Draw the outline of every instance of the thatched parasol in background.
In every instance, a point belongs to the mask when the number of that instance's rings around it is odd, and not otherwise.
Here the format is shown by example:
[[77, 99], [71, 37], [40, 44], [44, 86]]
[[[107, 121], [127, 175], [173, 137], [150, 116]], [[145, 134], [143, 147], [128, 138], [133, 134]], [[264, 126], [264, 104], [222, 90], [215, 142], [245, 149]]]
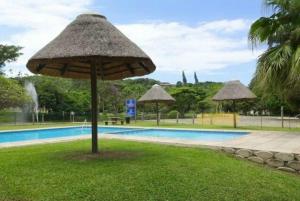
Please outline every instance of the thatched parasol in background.
[[164, 103], [168, 104], [176, 101], [175, 100], [175, 99], [164, 90], [160, 85], [156, 84], [152, 86], [152, 88], [147, 91], [138, 101], [140, 103], [155, 103], [156, 107], [157, 117], [157, 124], [159, 127], [159, 103]]
[[27, 63], [27, 68], [33, 73], [60, 77], [82, 79], [91, 79], [92, 109], [92, 153], [98, 152], [97, 133], [97, 117], [98, 113], [97, 104], [97, 79], [108, 80], [116, 80], [136, 76], [140, 76], [151, 73], [155, 70], [155, 65], [147, 55], [135, 44], [124, 35], [103, 16], [98, 14], [81, 14], [70, 24], [53, 40], [33, 56]]
[[234, 112], [233, 118], [234, 128], [236, 128], [236, 112], [235, 107], [236, 101], [249, 100], [257, 98], [255, 97], [257, 96], [239, 81], [238, 80], [236, 81], [231, 81], [227, 82], [223, 88], [218, 91], [218, 92], [213, 98], [214, 101], [232, 101], [233, 105], [233, 114]]

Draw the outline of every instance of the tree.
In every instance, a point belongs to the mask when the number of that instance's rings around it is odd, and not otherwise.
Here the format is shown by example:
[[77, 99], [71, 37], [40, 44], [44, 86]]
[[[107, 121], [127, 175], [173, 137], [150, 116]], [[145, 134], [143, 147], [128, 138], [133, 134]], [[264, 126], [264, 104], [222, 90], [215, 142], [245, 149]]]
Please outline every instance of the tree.
[[22, 48], [22, 47], [11, 45], [4, 45], [0, 44], [0, 75], [3, 74], [4, 74], [3, 69], [3, 68], [6, 64], [7, 63], [11, 62], [16, 61], [16, 59], [23, 53], [20, 53], [20, 51]]
[[176, 87], [180, 87], [184, 84], [180, 81], [177, 81], [176, 86]]
[[0, 110], [13, 107], [22, 107], [26, 102], [30, 100], [25, 91], [23, 87], [20, 85], [14, 80], [6, 78], [2, 76], [0, 76]]
[[90, 109], [90, 93], [82, 91], [71, 91], [67, 93], [66, 92], [64, 99], [63, 105], [65, 105], [64, 110], [65, 111], [69, 111], [67, 112], [73, 111], [76, 113], [81, 113], [88, 112]]
[[206, 94], [202, 88], [197, 87], [193, 87], [183, 86], [184, 87], [180, 87], [170, 88], [170, 93], [176, 100], [176, 101], [173, 107], [176, 110], [180, 113], [181, 116], [184, 116], [185, 113], [191, 110], [197, 111], [199, 109], [198, 107], [200, 103], [206, 96]]
[[128, 79], [123, 81], [121, 85], [121, 90], [123, 95], [125, 99], [132, 98], [138, 99], [139, 98], [149, 89], [155, 84], [156, 84], [160, 83], [158, 81], [146, 78], [141, 78], [137, 79]]
[[[282, 99], [282, 93], [279, 92], [275, 90], [270, 89], [267, 93], [263, 90], [258, 88], [254, 88], [254, 91], [257, 96], [256, 102], [251, 109], [253, 109], [256, 111], [267, 111], [272, 115], [280, 115], [280, 110], [281, 106], [284, 106], [285, 110], [287, 110], [291, 113], [295, 115], [298, 114], [297, 109], [298, 108], [295, 108], [294, 104], [289, 104], [293, 102], [293, 101], [286, 101]], [[250, 85], [250, 88], [252, 88], [252, 85]], [[299, 101], [294, 101], [296, 102], [298, 102]]]
[[210, 100], [208, 100], [212, 97], [208, 97], [210, 98], [207, 98], [203, 100], [199, 101], [197, 106], [199, 110], [199, 112], [203, 113], [211, 109], [212, 107], [213, 109], [213, 105], [214, 103]]
[[184, 71], [182, 71], [182, 79], [183, 85], [186, 85], [187, 83], [187, 81]]
[[199, 83], [196, 72], [194, 72], [195, 85], [196, 84], [198, 84]]
[[115, 84], [111, 84], [109, 90], [109, 94], [111, 94], [110, 99], [110, 101], [109, 101], [112, 107], [112, 109], [115, 115], [117, 115], [121, 108], [123, 108], [124, 101], [122, 99], [122, 95], [120, 91], [119, 86]]
[[62, 111], [67, 112], [73, 111], [77, 113], [90, 112], [90, 102], [89, 82], [85, 80], [74, 80], [59, 78], [44, 76], [28, 76], [30, 77], [25, 77], [20, 81], [25, 83], [25, 80], [32, 82], [35, 85], [38, 97], [39, 103], [39, 107], [46, 108], [48, 111], [61, 113]]
[[270, 17], [261, 17], [252, 24], [249, 33], [249, 40], [252, 44], [252, 47], [256, 47], [257, 44], [267, 44], [268, 48], [264, 53], [259, 56], [255, 75], [252, 81], [254, 88], [258, 88], [266, 93], [271, 90], [275, 90], [281, 94], [282, 94], [281, 99], [287, 99], [291, 96], [295, 97], [295, 91], [299, 91], [298, 89], [300, 85], [300, 8], [300, 0], [264, 0], [267, 7], [272, 9], [273, 13]]

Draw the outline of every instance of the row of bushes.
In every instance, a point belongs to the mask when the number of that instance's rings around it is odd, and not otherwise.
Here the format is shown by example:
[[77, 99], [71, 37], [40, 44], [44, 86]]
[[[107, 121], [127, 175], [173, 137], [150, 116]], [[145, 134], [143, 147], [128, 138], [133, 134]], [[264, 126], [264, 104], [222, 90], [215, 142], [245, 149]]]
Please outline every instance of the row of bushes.
[[11, 112], [6, 112], [2, 111], [1, 113], [0, 111], [0, 123], [8, 123], [15, 122], [16, 120], [16, 116], [15, 114], [17, 113]]

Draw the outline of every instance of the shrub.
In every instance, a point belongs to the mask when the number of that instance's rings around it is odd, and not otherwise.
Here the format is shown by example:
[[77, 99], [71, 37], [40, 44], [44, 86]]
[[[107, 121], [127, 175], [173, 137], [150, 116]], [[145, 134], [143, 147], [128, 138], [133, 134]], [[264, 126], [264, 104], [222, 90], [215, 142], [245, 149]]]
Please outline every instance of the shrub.
[[100, 116], [100, 120], [103, 121], [107, 121], [108, 120], [108, 116], [107, 113], [103, 112], [105, 113], [101, 113]]
[[120, 119], [123, 120], [125, 119], [125, 114], [124, 113], [120, 113], [119, 116]]
[[171, 110], [173, 111], [170, 111], [167, 115], [168, 118], [172, 119], [176, 119], [177, 117], [177, 113], [179, 112], [175, 110]]

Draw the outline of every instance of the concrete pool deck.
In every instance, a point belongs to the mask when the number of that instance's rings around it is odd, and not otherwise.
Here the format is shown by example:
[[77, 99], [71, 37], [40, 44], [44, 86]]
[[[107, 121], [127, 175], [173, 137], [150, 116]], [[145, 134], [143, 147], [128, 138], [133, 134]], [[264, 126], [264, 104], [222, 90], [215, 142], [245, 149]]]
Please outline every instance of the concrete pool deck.
[[[128, 136], [130, 135], [123, 136], [115, 134], [101, 134], [100, 139], [114, 139], [135, 141], [144, 142], [148, 142], [188, 146], [204, 147], [217, 149], [223, 147], [230, 147], [242, 149], [246, 149], [268, 151], [290, 153], [300, 154], [300, 133], [281, 132], [273, 131], [255, 131], [233, 130], [202, 129], [176, 129], [174, 130], [194, 130], [217, 131], [240, 132], [249, 132], [249, 134], [236, 138], [232, 140], [218, 141], [190, 140], [176, 139], [156, 137]], [[90, 139], [90, 135], [82, 135], [80, 136], [64, 137], [47, 139], [26, 141], [4, 143], [0, 143], [0, 148], [22, 146], [60, 142], [72, 141], [75, 140]], [[158, 128], [161, 129], [175, 129], [173, 128]], [[132, 127], [135, 128], [144, 128], [142, 127]]]
[[240, 148], [256, 150], [269, 151], [289, 153], [293, 153], [300, 154], [300, 133], [278, 132], [271, 132], [266, 131], [262, 132], [251, 132], [250, 134], [237, 139], [234, 139], [230, 141], [223, 142], [221, 146], [228, 147]]

